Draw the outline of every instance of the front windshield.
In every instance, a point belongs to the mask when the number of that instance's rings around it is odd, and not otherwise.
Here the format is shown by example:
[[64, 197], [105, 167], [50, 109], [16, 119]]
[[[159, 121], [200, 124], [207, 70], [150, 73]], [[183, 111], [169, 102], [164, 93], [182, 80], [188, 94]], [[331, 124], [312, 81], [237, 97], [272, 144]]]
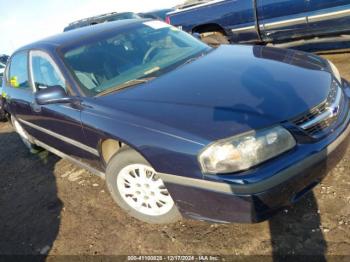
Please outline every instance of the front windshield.
[[159, 21], [149, 21], [143, 23], [132, 29], [121, 33], [117, 33], [88, 44], [80, 46], [65, 52], [64, 56], [66, 63], [77, 79], [86, 95], [93, 96], [115, 90], [134, 80], [138, 80], [157, 77], [211, 50], [211, 48], [193, 37], [171, 26]]

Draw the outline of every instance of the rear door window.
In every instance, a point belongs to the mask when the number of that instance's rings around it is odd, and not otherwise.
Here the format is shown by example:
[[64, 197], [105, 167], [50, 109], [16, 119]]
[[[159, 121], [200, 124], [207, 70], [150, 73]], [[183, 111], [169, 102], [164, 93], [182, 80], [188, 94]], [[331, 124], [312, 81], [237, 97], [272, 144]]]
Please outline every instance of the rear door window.
[[21, 88], [25, 89], [30, 87], [29, 83], [28, 70], [28, 59], [27, 52], [21, 52], [14, 55], [11, 60], [10, 68], [9, 77], [8, 81], [11, 87], [16, 88]]

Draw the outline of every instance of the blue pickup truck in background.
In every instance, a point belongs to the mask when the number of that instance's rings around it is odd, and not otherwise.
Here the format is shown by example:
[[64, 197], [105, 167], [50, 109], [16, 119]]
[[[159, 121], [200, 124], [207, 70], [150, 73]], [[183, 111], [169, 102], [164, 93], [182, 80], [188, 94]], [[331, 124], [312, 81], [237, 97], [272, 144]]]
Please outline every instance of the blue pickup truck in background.
[[332, 37], [332, 39], [350, 33], [350, 0], [214, 0], [169, 13], [166, 21], [171, 24], [193, 34], [200, 34], [202, 40], [210, 44], [245, 43], [255, 44], [296, 42], [301, 39], [314, 39], [311, 41], [323, 41], [328, 37]]

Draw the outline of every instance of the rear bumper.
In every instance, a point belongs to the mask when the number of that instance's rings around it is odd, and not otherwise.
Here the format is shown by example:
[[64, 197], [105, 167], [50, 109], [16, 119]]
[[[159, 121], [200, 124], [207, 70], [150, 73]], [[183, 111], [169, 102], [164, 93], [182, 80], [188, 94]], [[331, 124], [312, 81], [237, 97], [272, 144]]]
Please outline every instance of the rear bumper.
[[187, 178], [164, 174], [159, 174], [165, 182], [168, 189], [183, 216], [200, 220], [222, 223], [234, 222], [247, 223], [253, 223], [262, 221], [269, 218], [278, 211], [296, 202], [320, 182], [335, 165], [343, 158], [350, 141], [350, 116], [348, 115], [339, 129], [342, 130], [336, 138], [320, 151], [314, 153], [293, 165], [286, 168], [282, 171], [268, 178], [255, 183], [241, 185], [197, 179]]

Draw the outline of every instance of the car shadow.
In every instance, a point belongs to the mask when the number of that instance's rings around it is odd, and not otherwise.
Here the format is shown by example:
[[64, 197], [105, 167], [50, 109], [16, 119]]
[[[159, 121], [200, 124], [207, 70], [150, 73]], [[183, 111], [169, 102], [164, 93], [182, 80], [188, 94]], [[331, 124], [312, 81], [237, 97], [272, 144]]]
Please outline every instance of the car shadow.
[[[310, 191], [303, 196], [300, 200], [291, 207], [279, 213], [270, 219], [269, 223], [274, 261], [286, 261], [289, 257], [292, 261], [297, 256], [301, 260], [307, 256], [308, 261], [327, 261], [325, 255], [327, 252], [327, 243], [322, 232], [326, 232], [327, 228], [323, 228], [321, 222], [321, 216], [314, 192]], [[350, 141], [346, 140], [331, 154], [327, 152], [327, 160], [320, 164], [317, 171], [322, 178], [324, 178], [336, 164], [340, 162], [348, 147]]]
[[59, 231], [60, 219], [60, 215], [62, 207], [62, 203], [57, 195], [56, 180], [54, 176], [55, 165], [60, 159], [44, 150], [36, 155], [31, 155], [20, 140], [19, 136], [8, 128], [4, 129], [0, 132], [0, 233], [0, 255], [41, 255], [36, 260], [45, 260], [45, 257], [51, 249]]
[[277, 214], [270, 219], [269, 223], [271, 238], [273, 261], [295, 261], [296, 258], [310, 257], [312, 261], [326, 261], [325, 254], [327, 250], [327, 244], [324, 238], [321, 225], [321, 219], [316, 199], [313, 192], [309, 192], [301, 201]]

